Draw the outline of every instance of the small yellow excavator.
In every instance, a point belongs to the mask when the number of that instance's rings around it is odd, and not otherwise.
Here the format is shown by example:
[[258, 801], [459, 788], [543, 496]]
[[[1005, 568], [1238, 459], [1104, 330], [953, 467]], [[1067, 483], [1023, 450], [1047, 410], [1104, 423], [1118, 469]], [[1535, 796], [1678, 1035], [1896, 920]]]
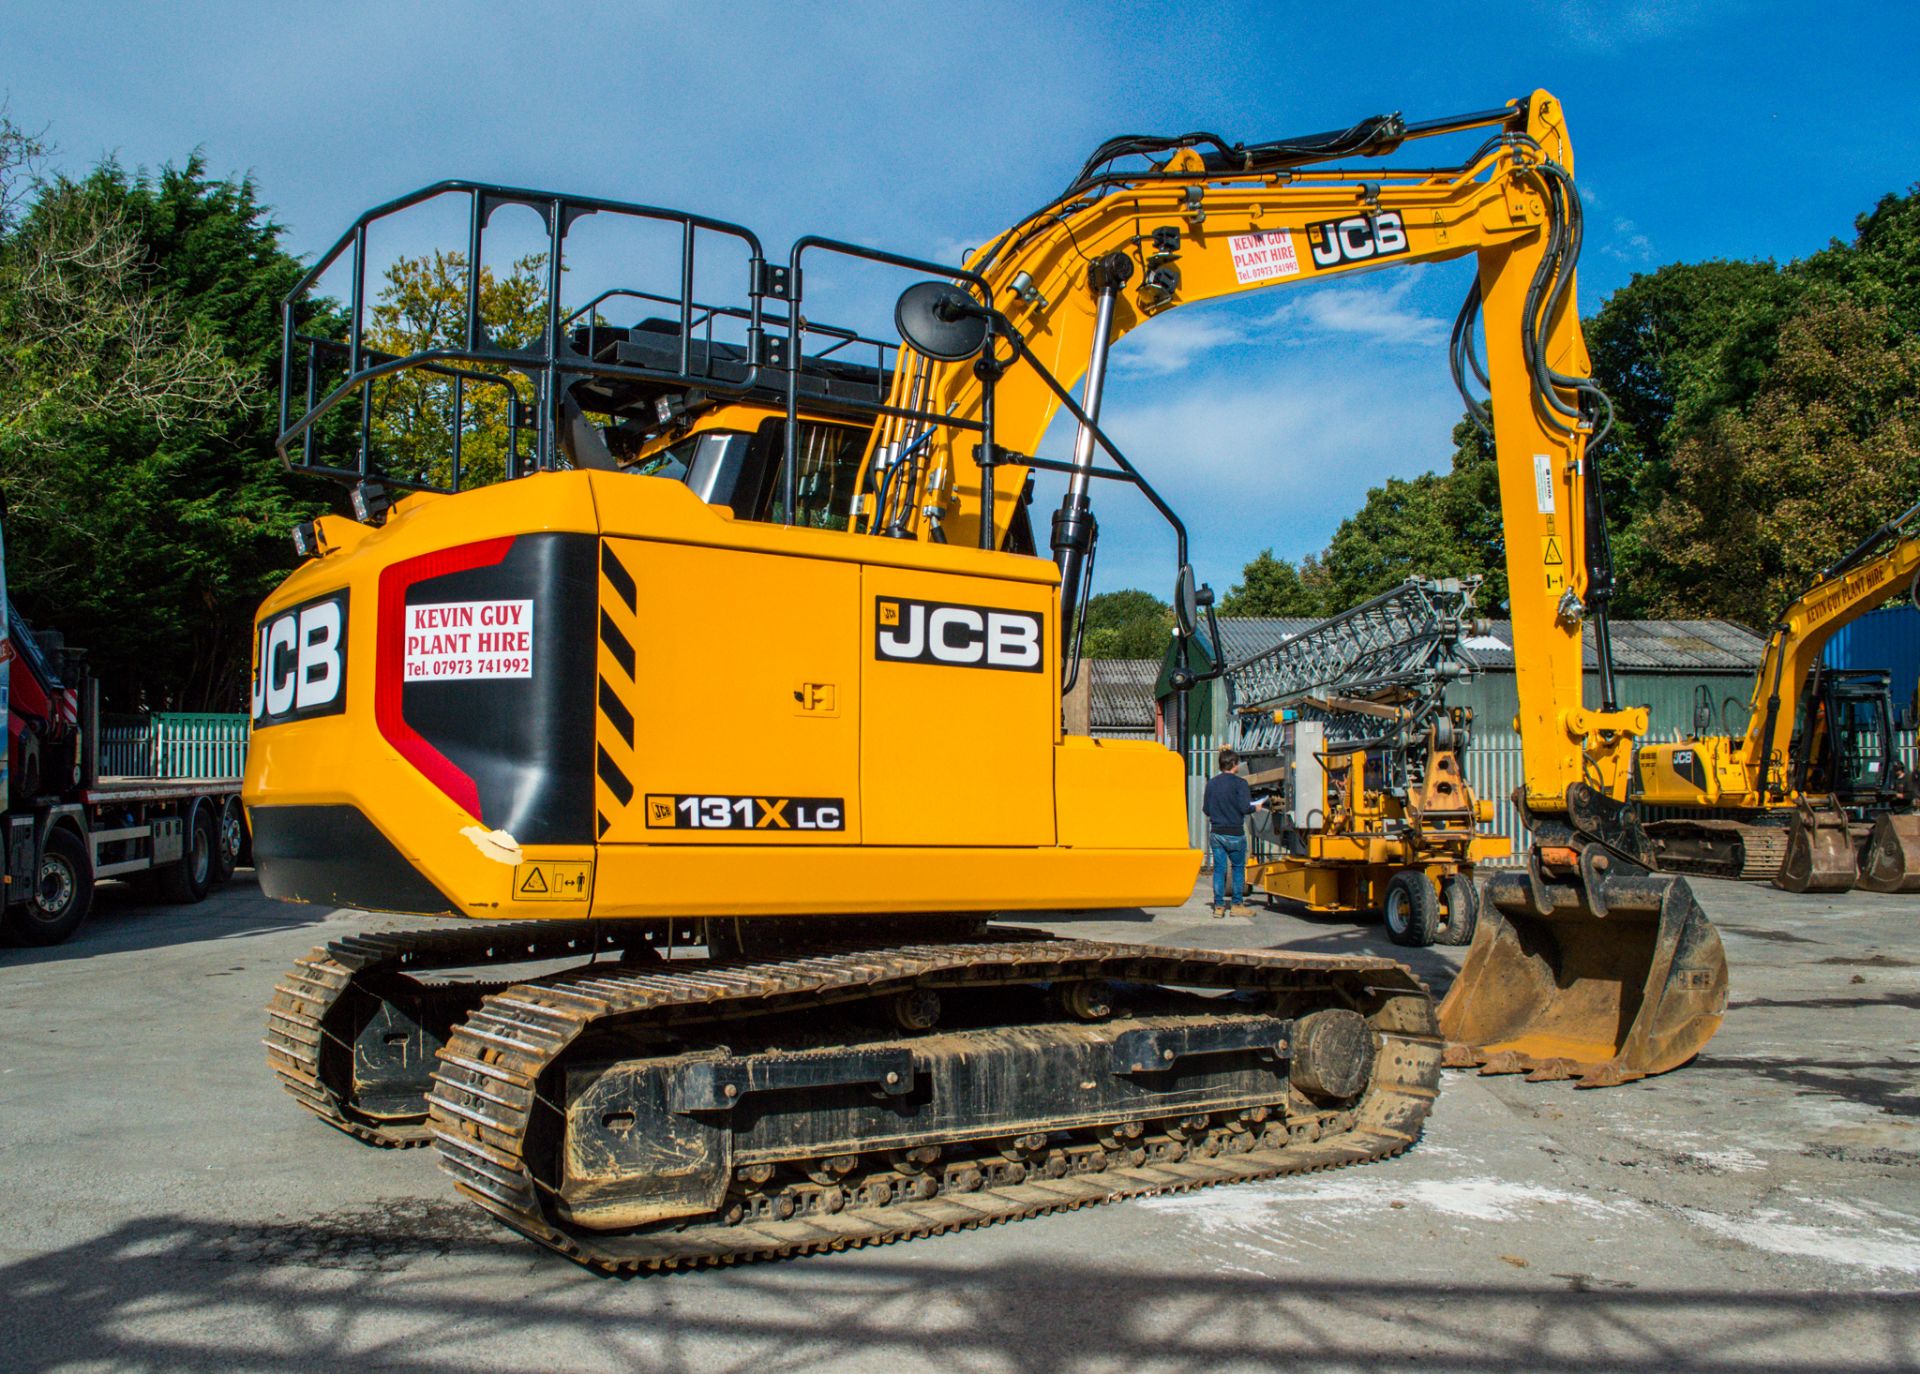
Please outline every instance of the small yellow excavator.
[[1662, 871], [1766, 880], [1793, 892], [1833, 892], [1859, 887], [1881, 892], [1920, 892], [1920, 809], [1914, 780], [1896, 753], [1887, 673], [1825, 668], [1820, 661], [1826, 644], [1840, 629], [1903, 591], [1920, 598], [1920, 503], [1868, 535], [1782, 612], [1769, 636], [1748, 704], [1747, 727], [1739, 734], [1707, 734], [1712, 702], [1698, 703], [1696, 734], [1682, 741], [1639, 748], [1635, 796], [1643, 806], [1697, 809], [1719, 814], [1647, 821], [1645, 826]]
[[[1683, 880], [1654, 874], [1624, 795], [1645, 710], [1582, 702], [1582, 627], [1606, 648], [1607, 563], [1589, 440], [1606, 415], [1579, 333], [1573, 281], [1582, 221], [1560, 103], [1543, 91], [1491, 109], [1415, 123], [1384, 115], [1329, 132], [1243, 145], [1209, 133], [1110, 140], [1056, 196], [956, 267], [813, 236], [772, 258], [746, 227], [656, 207], [464, 182], [439, 184], [364, 214], [286, 301], [281, 450], [294, 466], [343, 481], [354, 509], [295, 532], [303, 563], [260, 609], [246, 800], [263, 891], [276, 898], [466, 920], [332, 942], [292, 968], [269, 1006], [268, 1061], [302, 1107], [371, 1144], [434, 1144], [461, 1194], [541, 1244], [601, 1269], [659, 1269], [864, 1245], [1112, 1199], [1383, 1158], [1410, 1146], [1433, 1102], [1446, 1039], [1454, 1060], [1608, 1085], [1677, 1067], [1713, 1035], [1725, 1006], [1725, 956]], [[1181, 903], [1196, 878], [1175, 752], [1062, 732], [1095, 555], [1094, 484], [1131, 486], [1170, 523], [1179, 632], [1211, 658], [1210, 595], [1194, 584], [1184, 526], [1099, 424], [1112, 344], [1184, 303], [1469, 255], [1478, 269], [1454, 334], [1454, 372], [1497, 439], [1533, 845], [1525, 872], [1493, 878], [1478, 935], [1446, 1006], [1390, 959], [1118, 946], [988, 924], [1006, 913]], [[404, 351], [369, 325], [371, 244], [426, 202], [467, 212], [459, 323]], [[501, 216], [545, 225], [543, 325], [530, 340], [488, 318], [485, 267]], [[593, 294], [569, 254], [605, 224], [639, 226], [668, 265], [661, 279]], [[895, 338], [829, 325], [835, 283], [896, 274]], [[1030, 477], [1065, 476], [1043, 553], [1028, 513]], [[1463, 162], [1383, 162], [1406, 143], [1461, 135]], [[1059, 411], [1075, 430], [1070, 460], [1035, 456]], [[703, 302], [694, 285], [733, 280], [738, 294]]]

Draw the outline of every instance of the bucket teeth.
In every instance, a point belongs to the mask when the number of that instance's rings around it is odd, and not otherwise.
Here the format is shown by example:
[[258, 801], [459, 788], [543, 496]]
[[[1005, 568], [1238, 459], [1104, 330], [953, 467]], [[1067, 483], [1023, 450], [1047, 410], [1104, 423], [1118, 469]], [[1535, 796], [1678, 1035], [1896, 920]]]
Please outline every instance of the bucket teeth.
[[1528, 1075], [1528, 1082], [1562, 1081], [1582, 1076], [1582, 1071], [1579, 1065], [1571, 1059], [1562, 1057], [1536, 1061]]
[[1532, 1061], [1526, 1056], [1516, 1051], [1506, 1050], [1486, 1057], [1480, 1064], [1479, 1071], [1481, 1075], [1488, 1076], [1525, 1073], [1529, 1071]]

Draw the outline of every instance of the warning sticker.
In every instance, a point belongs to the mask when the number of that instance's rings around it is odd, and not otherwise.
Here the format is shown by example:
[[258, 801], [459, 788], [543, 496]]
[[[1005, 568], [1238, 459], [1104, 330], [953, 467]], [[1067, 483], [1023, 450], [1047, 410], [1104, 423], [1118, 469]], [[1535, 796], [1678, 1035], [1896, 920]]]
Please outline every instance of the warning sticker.
[[1542, 563], [1545, 571], [1546, 589], [1549, 595], [1564, 591], [1566, 584], [1563, 538], [1557, 535], [1546, 535], [1541, 538]]
[[1537, 500], [1539, 513], [1547, 515], [1555, 515], [1555, 489], [1552, 457], [1545, 454], [1534, 454]]
[[406, 606], [404, 677], [406, 681], [508, 679], [532, 677], [533, 665], [534, 602], [529, 599], [422, 604]]
[[1293, 277], [1299, 273], [1300, 268], [1291, 233], [1285, 229], [1229, 237], [1229, 246], [1237, 281], [1242, 284]]
[[536, 901], [586, 901], [590, 893], [592, 866], [591, 861], [566, 861], [549, 860], [518, 864], [514, 868], [513, 893], [515, 900]]

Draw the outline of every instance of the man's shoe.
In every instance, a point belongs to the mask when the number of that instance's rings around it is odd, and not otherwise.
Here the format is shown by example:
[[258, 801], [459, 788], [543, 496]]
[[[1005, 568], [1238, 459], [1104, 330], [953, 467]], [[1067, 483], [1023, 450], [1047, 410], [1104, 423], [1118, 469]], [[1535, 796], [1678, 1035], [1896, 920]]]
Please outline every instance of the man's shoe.
[[1235, 917], [1252, 918], [1257, 914], [1253, 908], [1243, 903], [1233, 905], [1226, 914]]
[[1211, 914], [1215, 919], [1223, 918], [1228, 914], [1228, 910], [1224, 905], [1216, 904], [1210, 904], [1209, 907]]

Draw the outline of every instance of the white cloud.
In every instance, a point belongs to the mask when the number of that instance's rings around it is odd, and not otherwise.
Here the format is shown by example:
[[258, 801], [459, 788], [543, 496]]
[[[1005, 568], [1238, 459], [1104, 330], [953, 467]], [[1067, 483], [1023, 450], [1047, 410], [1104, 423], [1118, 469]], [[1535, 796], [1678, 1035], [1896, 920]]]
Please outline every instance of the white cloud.
[[1115, 347], [1112, 360], [1115, 370], [1161, 375], [1186, 371], [1200, 357], [1217, 349], [1254, 342], [1257, 334], [1242, 321], [1221, 315], [1174, 313], [1150, 321], [1123, 338]]
[[1450, 332], [1450, 321], [1423, 312], [1408, 300], [1421, 270], [1413, 269], [1380, 286], [1345, 282], [1309, 293], [1275, 311], [1268, 322], [1281, 332], [1352, 336], [1359, 339], [1388, 345], [1430, 347], [1444, 344]]
[[1628, 218], [1616, 216], [1613, 222], [1612, 235], [1602, 249], [1606, 256], [1631, 264], [1645, 264], [1654, 261], [1654, 250], [1650, 238], [1639, 230], [1635, 222]]
[[1617, 0], [1567, 0], [1557, 10], [1568, 36], [1579, 46], [1598, 52], [1611, 52], [1640, 43], [1670, 37], [1694, 28], [1713, 17], [1716, 9], [1724, 8], [1708, 0], [1643, 0], [1639, 3], [1621, 3]]
[[1424, 270], [1415, 266], [1380, 284], [1346, 280], [1307, 285], [1299, 296], [1262, 315], [1250, 316], [1232, 299], [1190, 307], [1148, 321], [1116, 345], [1112, 361], [1117, 374], [1164, 376], [1184, 372], [1224, 350], [1260, 348], [1266, 350], [1308, 345], [1323, 347], [1331, 340], [1352, 340], [1363, 344], [1430, 348], [1445, 344], [1451, 321], [1423, 312], [1414, 298]]
[[[1106, 395], [1102, 426], [1187, 523], [1196, 571], [1220, 590], [1234, 583], [1244, 563], [1265, 546], [1290, 559], [1322, 549], [1341, 520], [1358, 508], [1370, 486], [1446, 466], [1461, 405], [1437, 354], [1424, 366], [1381, 357], [1377, 346], [1348, 341], [1319, 351], [1292, 350], [1224, 363], [1178, 381], [1116, 376]], [[1094, 496], [1102, 530], [1097, 591], [1137, 585], [1163, 595], [1172, 571], [1172, 542], [1159, 518], [1141, 499], [1118, 484], [1099, 483]], [[1032, 515], [1041, 530], [1059, 498], [1058, 478], [1049, 478], [1036, 494]], [[1064, 452], [1072, 425], [1055, 423], [1042, 450]]]

